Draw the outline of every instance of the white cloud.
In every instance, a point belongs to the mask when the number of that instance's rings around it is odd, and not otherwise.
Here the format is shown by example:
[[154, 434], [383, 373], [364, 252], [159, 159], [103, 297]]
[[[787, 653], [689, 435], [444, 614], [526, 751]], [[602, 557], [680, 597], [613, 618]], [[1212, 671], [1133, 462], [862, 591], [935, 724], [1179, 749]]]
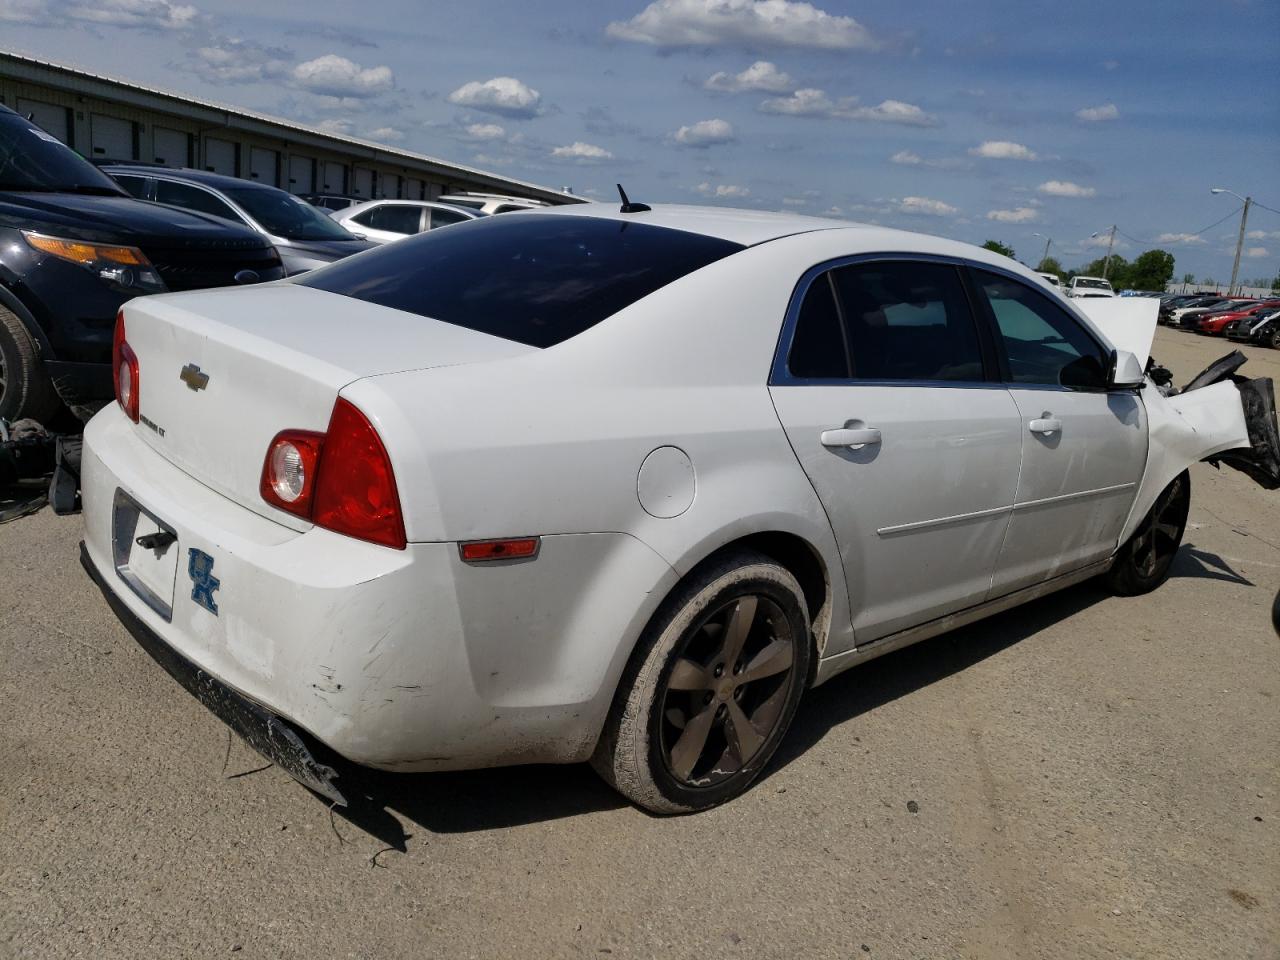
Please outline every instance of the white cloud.
[[465, 128], [468, 135], [475, 139], [482, 140], [489, 140], [500, 139], [505, 135], [505, 131], [503, 127], [497, 124], [489, 123], [472, 123]]
[[1157, 243], [1164, 243], [1203, 244], [1207, 242], [1200, 236], [1196, 234], [1184, 233], [1173, 233], [1168, 232], [1158, 235], [1155, 239]]
[[191, 67], [199, 77], [211, 83], [252, 83], [279, 79], [289, 74], [294, 53], [284, 48], [265, 47], [251, 40], [220, 37], [203, 46], [197, 47], [191, 55]]
[[928, 198], [911, 196], [903, 198], [897, 203], [897, 211], [904, 214], [942, 217], [951, 217], [959, 213], [958, 208], [941, 201]]
[[394, 142], [403, 140], [405, 136], [404, 132], [392, 126], [383, 126], [370, 131], [367, 135], [368, 139], [380, 142]]
[[890, 162], [900, 165], [919, 165], [923, 162], [921, 157], [917, 154], [908, 150], [903, 150], [896, 153], [890, 158]]
[[794, 116], [820, 117], [892, 123], [915, 126], [934, 126], [938, 124], [937, 118], [915, 105], [892, 99], [886, 100], [874, 107], [857, 107], [857, 97], [844, 97], [832, 101], [821, 88], [801, 88], [788, 97], [769, 98], [760, 103], [757, 109], [761, 112]]
[[727, 199], [744, 198], [750, 195], [750, 191], [747, 187], [731, 184], [723, 184], [713, 185], [708, 182], [702, 182], [695, 189], [699, 194], [720, 199]]
[[1099, 106], [1083, 108], [1075, 112], [1076, 119], [1087, 122], [1095, 122], [1115, 120], [1119, 118], [1119, 110], [1113, 102]]
[[1116, 70], [1120, 65], [1119, 61], [1114, 59], [1110, 59], [1102, 62], [1103, 69], [1109, 72]]
[[578, 141], [569, 145], [557, 147], [552, 150], [552, 157], [576, 160], [580, 162], [592, 162], [610, 160], [615, 157], [612, 153], [598, 146]]
[[1096, 189], [1080, 185], [1073, 182], [1053, 180], [1042, 183], [1036, 189], [1043, 194], [1060, 197], [1079, 198], [1088, 198], [1096, 196]]
[[849, 50], [874, 50], [880, 44], [861, 23], [850, 17], [829, 14], [809, 3], [789, 0], [656, 0], [630, 20], [609, 23], [606, 34], [613, 38], [665, 47], [732, 45], [752, 47], [795, 47]]
[[935, 126], [939, 123], [936, 117], [923, 111], [919, 106], [901, 101], [888, 99], [876, 106], [857, 108], [847, 115], [851, 119], [890, 123], [914, 126]]
[[291, 72], [293, 83], [300, 88], [317, 94], [345, 98], [361, 98], [370, 97], [394, 88], [394, 77], [390, 68], [384, 65], [370, 68], [363, 68], [349, 59], [333, 54], [329, 54], [296, 65]]
[[795, 81], [787, 74], [779, 70], [775, 64], [761, 60], [754, 63], [743, 71], [735, 75], [723, 71], [713, 74], [703, 83], [706, 89], [735, 93], [753, 91], [773, 93], [785, 93], [795, 89]]
[[1270, 256], [1269, 250], [1266, 247], [1258, 246], [1247, 248], [1244, 252], [1245, 257], [1255, 259], [1266, 258]]
[[202, 18], [196, 6], [172, 3], [167, 0], [97, 0], [91, 3], [76, 2], [53, 5], [61, 15], [72, 19], [95, 24], [131, 28], [167, 30], [185, 30], [198, 25]]
[[985, 141], [977, 147], [972, 148], [968, 151], [970, 155], [983, 158], [1033, 161], [1038, 159], [1037, 154], [1024, 145], [1009, 141]]
[[41, 26], [53, 26], [54, 17], [49, 4], [43, 0], [0, 0], [0, 22], [18, 23]]
[[786, 206], [795, 207], [807, 206], [811, 202], [807, 199], [802, 197], [783, 197], [781, 203]]
[[316, 128], [322, 132], [342, 136], [346, 136], [352, 134], [353, 124], [349, 119], [341, 118], [328, 118], [316, 124]]
[[537, 115], [541, 99], [541, 94], [514, 77], [497, 77], [483, 82], [475, 81], [465, 84], [448, 95], [448, 100], [453, 104], [509, 117], [527, 119]]
[[1034, 221], [1039, 217], [1036, 209], [1032, 207], [1019, 207], [1015, 209], [1000, 209], [988, 211], [986, 215], [987, 220], [1006, 223], [1025, 223]]
[[823, 90], [812, 88], [803, 88], [795, 91], [788, 97], [769, 98], [763, 101], [758, 108], [761, 112], [798, 116], [833, 116], [842, 109], [852, 109], [856, 104], [857, 98], [851, 97], [836, 101], [829, 99]]
[[1246, 238], [1252, 240], [1280, 239], [1280, 231], [1251, 230], [1246, 233]]
[[673, 139], [681, 145], [699, 148], [732, 142], [735, 137], [734, 130], [731, 124], [723, 119], [715, 118], [680, 127], [673, 135]]

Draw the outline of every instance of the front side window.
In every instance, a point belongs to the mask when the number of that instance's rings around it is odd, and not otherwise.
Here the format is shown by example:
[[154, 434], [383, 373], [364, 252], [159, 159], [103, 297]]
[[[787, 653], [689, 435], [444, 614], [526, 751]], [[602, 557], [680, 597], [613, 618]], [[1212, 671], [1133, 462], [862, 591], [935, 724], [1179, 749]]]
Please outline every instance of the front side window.
[[981, 351], [976, 327], [957, 267], [949, 264], [911, 261], [883, 261], [838, 267], [831, 274], [846, 336], [853, 379], [862, 380], [943, 381], [981, 381], [984, 376]]
[[976, 269], [974, 275], [995, 317], [1012, 382], [1093, 389], [1105, 389], [1109, 356], [1094, 339], [1076, 320], [1041, 293], [1011, 278]]
[[297, 283], [538, 347], [550, 347], [577, 335], [670, 283], [743, 249], [740, 244], [718, 238], [636, 222], [583, 216], [533, 214], [482, 219], [460, 231], [429, 231], [308, 273]]
[[202, 189], [185, 184], [166, 180], [157, 180], [156, 185], [155, 201], [236, 222], [242, 224], [241, 218], [224, 202], [212, 194]]

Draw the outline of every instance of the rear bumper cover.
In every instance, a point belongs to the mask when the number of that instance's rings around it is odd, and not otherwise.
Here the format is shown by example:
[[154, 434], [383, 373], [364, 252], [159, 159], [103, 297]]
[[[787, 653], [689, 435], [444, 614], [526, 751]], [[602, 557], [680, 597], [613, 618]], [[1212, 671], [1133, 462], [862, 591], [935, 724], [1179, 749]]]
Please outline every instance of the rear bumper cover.
[[103, 594], [114, 613], [142, 648], [182, 686], [262, 755], [306, 787], [340, 805], [347, 806], [347, 801], [335, 782], [337, 775], [333, 768], [316, 760], [297, 731], [281, 718], [233, 690], [177, 652], [120, 601], [95, 565], [83, 541], [80, 545], [80, 563]]

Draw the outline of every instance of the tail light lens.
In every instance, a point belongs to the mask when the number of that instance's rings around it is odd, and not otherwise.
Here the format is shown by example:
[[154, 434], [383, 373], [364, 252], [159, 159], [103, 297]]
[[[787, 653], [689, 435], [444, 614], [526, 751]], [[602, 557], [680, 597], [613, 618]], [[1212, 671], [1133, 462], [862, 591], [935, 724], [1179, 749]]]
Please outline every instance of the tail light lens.
[[336, 401], [326, 433], [287, 430], [277, 435], [268, 447], [259, 490], [265, 501], [332, 531], [399, 549], [406, 547], [406, 535], [391, 461], [374, 427], [358, 408], [341, 398]]
[[124, 315], [122, 311], [117, 315], [113, 338], [113, 378], [116, 398], [121, 407], [133, 422], [139, 422], [140, 369], [137, 356], [127, 342]]

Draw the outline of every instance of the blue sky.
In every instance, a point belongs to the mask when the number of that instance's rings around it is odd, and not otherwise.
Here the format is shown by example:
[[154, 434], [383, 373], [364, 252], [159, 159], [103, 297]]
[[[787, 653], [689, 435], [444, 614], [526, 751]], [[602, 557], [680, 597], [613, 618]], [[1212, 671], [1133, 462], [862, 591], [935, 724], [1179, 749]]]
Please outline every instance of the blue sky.
[[[997, 237], [1034, 262], [1051, 236], [1054, 254], [1073, 267], [1100, 254], [1091, 234], [1119, 224], [1118, 252], [1128, 257], [1157, 244], [1176, 254], [1178, 274], [1228, 279], [1238, 225], [1237, 200], [1208, 190], [1221, 185], [1280, 210], [1280, 73], [1273, 56], [1280, 42], [1280, 4], [1272, 0], [1184, 0], [1054, 3], [946, 0], [801, 3], [788, 0], [605, 0], [601, 2], [364, 2], [354, 25], [350, 0], [263, 4], [209, 0], [0, 0], [0, 47], [410, 148], [592, 196], [609, 197], [620, 179], [633, 198], [653, 202], [702, 202], [827, 214], [977, 241]], [[1280, 272], [1280, 214], [1253, 208], [1241, 276], [1270, 278]]]

